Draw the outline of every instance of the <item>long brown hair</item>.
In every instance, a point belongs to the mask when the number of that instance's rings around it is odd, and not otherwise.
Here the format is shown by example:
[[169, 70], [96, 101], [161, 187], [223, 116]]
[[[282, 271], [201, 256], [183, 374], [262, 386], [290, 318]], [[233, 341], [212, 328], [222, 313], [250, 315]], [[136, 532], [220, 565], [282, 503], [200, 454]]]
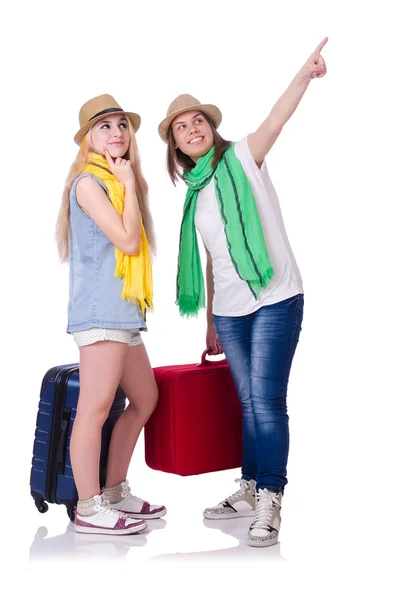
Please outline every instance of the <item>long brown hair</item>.
[[[183, 171], [190, 171], [194, 168], [196, 163], [187, 155], [182, 152], [179, 148], [175, 148], [175, 141], [171, 125], [168, 130], [167, 151], [167, 169], [172, 182], [175, 186], [178, 178], [183, 179]], [[223, 139], [217, 131], [214, 123], [211, 117], [205, 113], [201, 113], [209, 124], [213, 135], [214, 143], [214, 157], [212, 163], [213, 168], [217, 166], [227, 148], [230, 146], [231, 142]]]
[[[65, 185], [56, 226], [56, 238], [58, 250], [61, 262], [67, 262], [69, 253], [69, 228], [70, 206], [70, 190], [74, 181], [82, 172], [88, 160], [88, 153], [94, 150], [90, 146], [90, 130], [82, 140], [78, 154], [70, 169]], [[134, 130], [128, 118], [127, 118], [130, 137], [130, 141], [129, 148], [124, 158], [130, 160], [134, 174], [136, 192], [143, 223], [148, 241], [152, 254], [156, 254], [156, 243], [153, 222], [149, 207], [148, 196], [148, 186], [142, 173], [140, 162], [139, 153], [136, 141]]]

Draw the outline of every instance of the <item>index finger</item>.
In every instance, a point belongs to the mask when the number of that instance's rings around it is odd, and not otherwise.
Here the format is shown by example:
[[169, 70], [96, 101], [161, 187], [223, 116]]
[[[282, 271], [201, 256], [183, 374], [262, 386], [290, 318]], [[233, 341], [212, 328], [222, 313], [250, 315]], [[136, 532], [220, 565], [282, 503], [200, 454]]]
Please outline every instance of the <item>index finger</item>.
[[321, 51], [328, 41], [328, 37], [325, 37], [319, 45], [318, 45], [313, 54], [320, 54], [321, 52]]
[[109, 165], [112, 166], [115, 164], [107, 148], [105, 146], [104, 149], [105, 156], [107, 160]]

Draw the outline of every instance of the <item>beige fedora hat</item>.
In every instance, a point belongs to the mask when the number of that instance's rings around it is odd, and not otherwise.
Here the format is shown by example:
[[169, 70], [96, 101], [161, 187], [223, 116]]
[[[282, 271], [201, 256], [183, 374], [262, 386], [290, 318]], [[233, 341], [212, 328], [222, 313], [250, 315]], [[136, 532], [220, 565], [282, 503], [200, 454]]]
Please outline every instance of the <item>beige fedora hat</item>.
[[79, 116], [80, 130], [76, 133], [74, 140], [79, 146], [84, 137], [94, 124], [109, 114], [125, 114], [131, 122], [135, 132], [138, 130], [141, 122], [141, 118], [138, 114], [124, 111], [112, 96], [107, 94], [103, 94], [87, 101], [80, 109]]
[[202, 104], [194, 97], [188, 94], [182, 94], [172, 101], [167, 112], [167, 116], [160, 124], [158, 128], [159, 134], [163, 141], [167, 142], [168, 130], [174, 118], [180, 114], [193, 110], [197, 110], [208, 115], [213, 119], [216, 128], [218, 128], [222, 120], [222, 115], [220, 110], [215, 105], [207, 104]]

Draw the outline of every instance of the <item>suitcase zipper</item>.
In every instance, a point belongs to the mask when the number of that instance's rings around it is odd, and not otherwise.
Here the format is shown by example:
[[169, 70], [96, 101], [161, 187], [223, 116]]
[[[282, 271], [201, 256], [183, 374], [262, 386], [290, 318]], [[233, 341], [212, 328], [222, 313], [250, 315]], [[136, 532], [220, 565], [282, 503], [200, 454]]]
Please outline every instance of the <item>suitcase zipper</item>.
[[49, 467], [46, 482], [46, 499], [52, 503], [56, 503], [56, 494], [57, 478], [59, 471], [59, 464], [60, 460], [58, 451], [60, 440], [63, 446], [65, 440], [65, 423], [62, 427], [66, 398], [68, 382], [72, 374], [79, 370], [79, 365], [64, 370], [55, 382], [53, 415], [51, 429], [51, 433], [48, 457], [48, 463]]

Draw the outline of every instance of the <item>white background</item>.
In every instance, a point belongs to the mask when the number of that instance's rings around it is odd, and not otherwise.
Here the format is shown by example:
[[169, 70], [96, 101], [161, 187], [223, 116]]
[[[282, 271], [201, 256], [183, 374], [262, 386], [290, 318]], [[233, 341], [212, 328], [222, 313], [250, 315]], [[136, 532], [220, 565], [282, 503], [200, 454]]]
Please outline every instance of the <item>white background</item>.
[[[296, 593], [315, 598], [392, 595], [391, 559], [395, 543], [395, 338], [395, 161], [396, 118], [394, 25], [391, 2], [279, 1], [124, 2], [20, 2], [7, 6], [2, 24], [1, 165], [1, 331], [2, 349], [1, 522], [0, 537], [13, 583], [35, 598], [45, 595], [88, 597], [102, 589], [118, 595], [142, 593], [151, 598], [161, 594], [189, 597], [270, 593], [287, 598]], [[172, 187], [165, 170], [165, 146], [156, 132], [169, 104], [179, 93], [191, 93], [205, 103], [215, 103], [224, 114], [220, 132], [227, 139], [238, 140], [259, 125], [300, 67], [326, 34], [330, 39], [323, 52], [329, 72], [325, 78], [311, 83], [304, 99], [268, 157], [269, 171], [279, 196], [288, 234], [303, 276], [305, 291], [305, 321], [291, 376], [289, 394], [291, 449], [280, 542], [274, 549], [247, 549], [244, 540], [248, 524], [240, 521], [209, 528], [202, 523], [201, 510], [233, 492], [238, 470], [186, 478], [154, 472], [145, 465], [142, 437], [134, 454], [129, 476], [136, 494], [168, 506], [168, 515], [153, 532], [127, 540], [75, 540], [63, 509], [52, 506], [46, 515], [38, 514], [29, 495], [30, 464], [39, 391], [43, 374], [53, 365], [79, 360], [76, 346], [66, 333], [67, 267], [59, 265], [54, 240], [54, 229], [65, 177], [78, 149], [72, 139], [78, 128], [78, 109], [88, 98], [110, 92], [125, 109], [141, 113], [142, 125], [137, 137], [157, 232], [159, 254], [154, 264], [156, 311], [148, 319], [149, 332], [144, 338], [153, 366], [197, 362], [205, 344], [205, 317], [182, 321], [174, 304], [176, 263], [180, 220], [185, 189]]]

